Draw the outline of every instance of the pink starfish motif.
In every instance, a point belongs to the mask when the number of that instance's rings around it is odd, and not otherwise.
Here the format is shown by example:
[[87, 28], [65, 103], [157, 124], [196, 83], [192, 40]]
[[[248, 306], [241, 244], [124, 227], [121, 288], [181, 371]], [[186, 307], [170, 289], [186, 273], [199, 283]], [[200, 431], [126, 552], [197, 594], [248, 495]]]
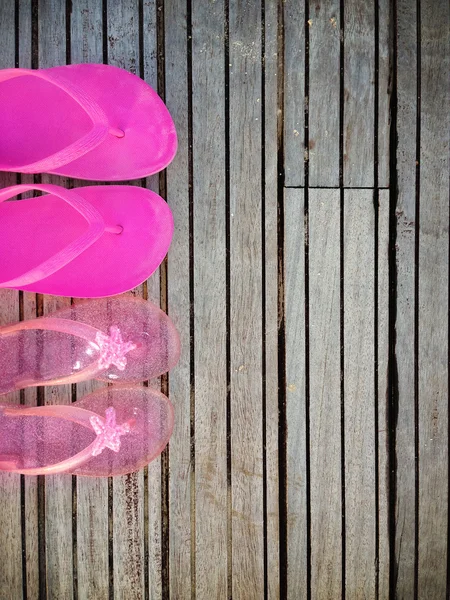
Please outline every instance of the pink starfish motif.
[[108, 369], [111, 365], [115, 365], [121, 372], [125, 369], [127, 362], [126, 354], [137, 347], [133, 342], [123, 342], [120, 330], [117, 326], [111, 326], [109, 336], [97, 331], [95, 340], [100, 350], [100, 356], [98, 360], [98, 367], [101, 369]]
[[90, 422], [97, 436], [92, 451], [92, 456], [97, 456], [107, 447], [118, 453], [121, 445], [120, 436], [130, 432], [131, 429], [129, 423], [125, 423], [121, 425], [116, 425], [116, 415], [114, 407], [109, 407], [105, 412], [105, 420], [98, 416], [90, 416]]

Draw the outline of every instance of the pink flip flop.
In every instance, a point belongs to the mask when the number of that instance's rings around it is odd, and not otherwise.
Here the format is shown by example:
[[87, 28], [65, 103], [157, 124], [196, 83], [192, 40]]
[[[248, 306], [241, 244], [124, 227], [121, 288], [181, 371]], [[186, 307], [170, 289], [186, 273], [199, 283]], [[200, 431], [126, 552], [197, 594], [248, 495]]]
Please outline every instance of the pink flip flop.
[[123, 475], [140, 469], [160, 454], [168, 442], [172, 432], [174, 418], [172, 405], [167, 397], [153, 389], [137, 387], [112, 387], [99, 390], [70, 405], [63, 405], [32, 407], [12, 405], [0, 405], [0, 470], [32, 475], [67, 473], [88, 476], [102, 476]]
[[105, 381], [126, 383], [139, 382], [155, 377], [171, 369], [178, 361], [180, 350], [179, 336], [172, 322], [166, 314], [151, 302], [129, 296], [115, 298], [81, 302], [47, 316], [6, 326], [0, 328], [0, 394], [32, 386], [74, 383], [94, 378]]
[[166, 107], [155, 91], [137, 76], [113, 66], [96, 64], [82, 64], [56, 67], [44, 70], [8, 69], [0, 71], [0, 170], [27, 173], [50, 173], [83, 179], [113, 181], [142, 178], [164, 169], [171, 161], [176, 153], [177, 141], [174, 123]]
[[[74, 297], [105, 297], [128, 291], [145, 281], [158, 267], [167, 253], [173, 234], [173, 218], [169, 206], [160, 196], [149, 190], [135, 186], [90, 186], [70, 190], [50, 185], [18, 185], [0, 190], [0, 288], [11, 288], [47, 294]], [[47, 192], [45, 196], [13, 202], [4, 201], [32, 189]]]

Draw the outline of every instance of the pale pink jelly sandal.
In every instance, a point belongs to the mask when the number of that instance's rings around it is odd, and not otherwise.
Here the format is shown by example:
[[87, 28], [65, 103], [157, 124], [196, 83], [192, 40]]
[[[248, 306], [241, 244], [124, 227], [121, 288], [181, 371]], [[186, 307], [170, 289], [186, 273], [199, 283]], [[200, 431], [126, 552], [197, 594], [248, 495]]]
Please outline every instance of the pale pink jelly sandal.
[[[47, 294], [74, 297], [105, 297], [128, 291], [145, 281], [159, 266], [169, 249], [173, 231], [173, 218], [169, 206], [160, 196], [149, 190], [135, 186], [91, 186], [69, 190], [50, 184], [15, 185], [0, 191], [0, 288], [11, 288]], [[5, 201], [28, 190], [37, 190], [47, 193], [43, 196], [14, 202]]]
[[174, 419], [173, 408], [168, 398], [155, 390], [143, 387], [122, 387], [118, 386], [99, 390], [70, 405], [61, 405], [33, 407], [10, 405], [0, 405], [0, 470], [32, 475], [67, 473], [88, 476], [107, 476], [127, 474], [143, 467], [160, 454], [168, 442], [172, 432]]
[[179, 336], [172, 322], [166, 314], [151, 302], [129, 296], [124, 296], [113, 299], [86, 301], [78, 303], [47, 316], [0, 327], [0, 394], [32, 386], [74, 383], [94, 378], [105, 381], [126, 383], [139, 382], [155, 377], [169, 370], [177, 363], [180, 352]]
[[177, 141], [174, 123], [166, 107], [155, 91], [139, 77], [113, 66], [94, 64], [83, 64], [56, 67], [43, 70], [13, 69], [0, 70], [0, 170], [27, 173], [52, 173], [82, 179], [112, 181], [142, 178], [164, 169], [171, 161], [176, 153]]

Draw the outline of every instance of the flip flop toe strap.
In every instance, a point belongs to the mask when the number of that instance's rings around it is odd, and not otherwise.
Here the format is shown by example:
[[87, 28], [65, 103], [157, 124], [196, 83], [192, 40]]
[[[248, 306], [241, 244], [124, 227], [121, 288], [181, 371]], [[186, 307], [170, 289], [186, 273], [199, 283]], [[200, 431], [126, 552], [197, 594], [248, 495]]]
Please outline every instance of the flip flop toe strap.
[[22, 184], [0, 190], [0, 203], [22, 193], [32, 190], [42, 191], [54, 195], [66, 202], [75, 210], [84, 217], [88, 224], [88, 229], [74, 241], [48, 259], [24, 273], [12, 279], [0, 282], [0, 287], [21, 288], [48, 277], [67, 265], [99, 239], [106, 229], [105, 223], [100, 213], [88, 202], [74, 191], [65, 189], [55, 185], [47, 184], [34, 184], [30, 185]]

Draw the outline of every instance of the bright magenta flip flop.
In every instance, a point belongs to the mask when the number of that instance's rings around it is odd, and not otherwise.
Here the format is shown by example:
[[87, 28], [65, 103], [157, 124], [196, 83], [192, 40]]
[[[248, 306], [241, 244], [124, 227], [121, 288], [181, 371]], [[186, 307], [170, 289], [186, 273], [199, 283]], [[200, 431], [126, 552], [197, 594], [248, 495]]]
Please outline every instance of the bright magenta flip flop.
[[[0, 288], [11, 288], [47, 294], [75, 297], [105, 297], [128, 291], [145, 281], [159, 266], [169, 249], [173, 231], [173, 218], [169, 206], [160, 196], [149, 190], [135, 186], [91, 186], [69, 190], [53, 185], [18, 185], [0, 190]], [[19, 194], [33, 189], [47, 192], [44, 196], [13, 202], [4, 202]]]
[[171, 161], [176, 153], [177, 141], [174, 123], [166, 107], [155, 91], [139, 77], [113, 66], [96, 64], [82, 64], [56, 67], [44, 70], [8, 69], [0, 71], [0, 170], [27, 173], [52, 173], [83, 179], [113, 181], [142, 178], [164, 169]]
[[155, 390], [143, 387], [111, 387], [97, 391], [70, 405], [63, 405], [32, 407], [12, 405], [0, 405], [0, 470], [32, 475], [67, 473], [88, 476], [102, 476], [123, 475], [140, 469], [160, 454], [168, 442], [172, 432], [174, 419], [173, 408], [168, 398]]
[[126, 383], [141, 382], [160, 375], [169, 370], [177, 363], [180, 352], [180, 343], [177, 330], [167, 315], [153, 303], [131, 296], [80, 302], [47, 316], [0, 327], [0, 394], [36, 385], [50, 385], [74, 383], [94, 378], [105, 381]]

